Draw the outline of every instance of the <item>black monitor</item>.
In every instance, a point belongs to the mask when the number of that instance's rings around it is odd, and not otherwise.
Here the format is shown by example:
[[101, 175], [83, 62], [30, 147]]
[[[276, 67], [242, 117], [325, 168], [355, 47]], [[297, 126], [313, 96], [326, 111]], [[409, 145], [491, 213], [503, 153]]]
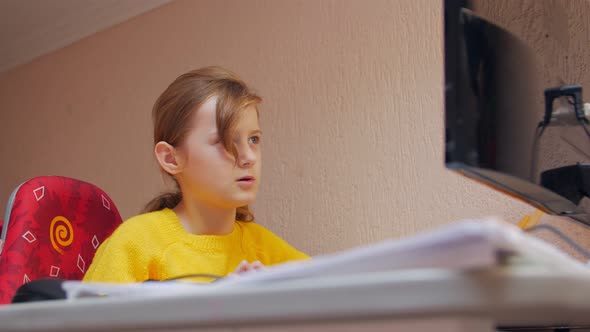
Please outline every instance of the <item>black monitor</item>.
[[[555, 99], [563, 95], [571, 101], [573, 97], [577, 97], [576, 104], [581, 105], [581, 87], [569, 86], [552, 89], [541, 84], [540, 69], [530, 48], [508, 31], [480, 17], [471, 10], [469, 1], [445, 0], [444, 54], [445, 58], [445, 163], [448, 168], [507, 193], [551, 214], [567, 216], [590, 225], [590, 212], [581, 201], [586, 197], [585, 187], [590, 180], [583, 158], [564, 158], [562, 165], [540, 163], [543, 156], [559, 153], [546, 150], [557, 147], [552, 140], [559, 139], [559, 135], [542, 134], [550, 122], [545, 116], [554, 103]], [[581, 144], [590, 144], [587, 136]]]

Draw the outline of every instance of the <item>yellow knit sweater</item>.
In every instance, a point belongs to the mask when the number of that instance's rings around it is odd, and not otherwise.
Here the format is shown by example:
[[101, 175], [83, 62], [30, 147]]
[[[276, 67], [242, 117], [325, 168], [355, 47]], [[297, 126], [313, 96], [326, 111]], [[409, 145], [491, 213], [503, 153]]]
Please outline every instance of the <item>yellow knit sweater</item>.
[[234, 271], [238, 264], [243, 260], [251, 262], [258, 260], [267, 266], [288, 261], [309, 258], [305, 254], [295, 249], [283, 240], [262, 226], [252, 222], [235, 222], [233, 231], [227, 235], [196, 235], [186, 232], [174, 211], [167, 209], [140, 215], [126, 221], [99, 247], [90, 267], [84, 277], [84, 281], [109, 282], [141, 282], [149, 279], [162, 280], [192, 274], [211, 274], [224, 276]]

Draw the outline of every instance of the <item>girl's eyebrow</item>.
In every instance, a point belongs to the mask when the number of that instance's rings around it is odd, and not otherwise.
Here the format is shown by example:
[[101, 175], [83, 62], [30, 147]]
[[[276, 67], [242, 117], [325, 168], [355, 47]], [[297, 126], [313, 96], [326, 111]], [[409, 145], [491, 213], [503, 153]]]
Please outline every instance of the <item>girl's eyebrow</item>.
[[251, 134], [262, 134], [262, 130], [258, 129], [253, 131], [252, 130]]

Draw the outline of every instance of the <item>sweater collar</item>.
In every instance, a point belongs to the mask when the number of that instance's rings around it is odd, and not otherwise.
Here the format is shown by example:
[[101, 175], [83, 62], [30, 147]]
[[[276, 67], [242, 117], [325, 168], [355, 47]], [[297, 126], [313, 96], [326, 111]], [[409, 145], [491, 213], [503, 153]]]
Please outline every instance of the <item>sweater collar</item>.
[[232, 232], [225, 235], [198, 235], [187, 232], [184, 228], [175, 212], [170, 209], [166, 208], [161, 211], [165, 215], [171, 229], [173, 231], [178, 234], [178, 237], [184, 241], [196, 247], [206, 250], [223, 250], [241, 243], [242, 232], [238, 222], [234, 223]]

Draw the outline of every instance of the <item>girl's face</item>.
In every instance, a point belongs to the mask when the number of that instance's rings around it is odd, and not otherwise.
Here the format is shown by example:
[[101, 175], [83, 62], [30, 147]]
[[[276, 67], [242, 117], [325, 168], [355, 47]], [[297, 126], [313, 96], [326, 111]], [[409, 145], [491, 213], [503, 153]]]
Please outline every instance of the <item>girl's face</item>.
[[199, 108], [191, 120], [191, 128], [184, 142], [178, 149], [182, 160], [182, 171], [177, 175], [183, 194], [187, 194], [203, 203], [213, 207], [226, 208], [235, 208], [247, 205], [254, 201], [259, 187], [261, 170], [261, 134], [258, 118], [258, 114], [255, 106], [251, 106], [244, 110], [231, 138], [237, 152], [237, 162], [232, 153], [225, 149], [217, 133], [216, 114], [217, 97], [211, 97]]

